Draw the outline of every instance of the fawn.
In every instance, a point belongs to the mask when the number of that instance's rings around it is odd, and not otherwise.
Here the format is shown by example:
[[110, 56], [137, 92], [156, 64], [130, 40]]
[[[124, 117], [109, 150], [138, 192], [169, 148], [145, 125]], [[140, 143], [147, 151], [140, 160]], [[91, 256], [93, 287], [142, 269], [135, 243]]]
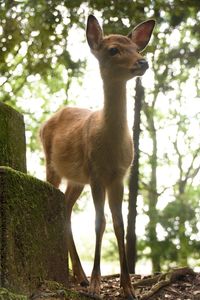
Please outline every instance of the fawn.
[[80, 262], [74, 242], [71, 227], [71, 214], [73, 206], [83, 190], [85, 184], [90, 184], [96, 213], [95, 229], [96, 233], [96, 242], [94, 264], [90, 282], [90, 294], [98, 296], [100, 293], [100, 262], [102, 238], [106, 223], [104, 213], [105, 194], [107, 193], [113, 221], [114, 229], [118, 244], [121, 272], [121, 284], [126, 298], [130, 300], [135, 298], [128, 271], [125, 252], [124, 231], [122, 212], [123, 188], [123, 179], [132, 161], [133, 155], [133, 149], [132, 140], [128, 129], [126, 111], [126, 82], [133, 77], [143, 75], [148, 68], [148, 63], [139, 53], [145, 48], [149, 41], [155, 24], [155, 20], [148, 20], [140, 24], [127, 36], [115, 34], [103, 37], [103, 32], [97, 20], [92, 14], [88, 16], [86, 35], [91, 51], [98, 60], [104, 89], [104, 109], [95, 112], [85, 109], [68, 107], [60, 110], [43, 125], [40, 131], [40, 135], [46, 158], [46, 180], [58, 188], [63, 177], [68, 180], [67, 188], [65, 193], [67, 218], [66, 225], [68, 243], [74, 276], [81, 284], [86, 286], [89, 284]]

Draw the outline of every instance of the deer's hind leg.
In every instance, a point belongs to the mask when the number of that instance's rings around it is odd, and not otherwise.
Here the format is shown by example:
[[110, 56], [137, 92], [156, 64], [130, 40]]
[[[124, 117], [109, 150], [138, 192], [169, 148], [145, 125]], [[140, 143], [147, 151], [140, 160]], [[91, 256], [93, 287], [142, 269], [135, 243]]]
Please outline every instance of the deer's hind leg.
[[46, 178], [47, 182], [51, 183], [53, 185], [57, 188], [58, 188], [61, 182], [61, 178], [56, 172], [51, 165], [51, 164], [50, 162], [49, 164], [47, 160], [46, 167]]
[[40, 131], [40, 136], [44, 151], [45, 155], [46, 165], [46, 181], [50, 183], [56, 187], [57, 188], [58, 188], [61, 182], [61, 178], [54, 169], [53, 167], [52, 160], [52, 140], [51, 135], [48, 134], [48, 130], [47, 132], [45, 125]]
[[73, 237], [71, 225], [71, 215], [73, 207], [76, 201], [80, 195], [83, 190], [84, 186], [84, 185], [77, 184], [75, 183], [69, 182], [65, 193], [66, 205], [66, 229], [67, 239], [72, 265], [73, 273], [77, 281], [83, 286], [87, 286], [90, 284], [89, 283], [82, 267], [76, 248]]

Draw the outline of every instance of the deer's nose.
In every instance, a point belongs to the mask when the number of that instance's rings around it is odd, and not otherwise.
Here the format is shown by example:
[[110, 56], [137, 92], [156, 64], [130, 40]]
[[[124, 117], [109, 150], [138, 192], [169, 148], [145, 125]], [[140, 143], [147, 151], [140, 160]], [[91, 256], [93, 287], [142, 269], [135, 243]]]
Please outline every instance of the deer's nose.
[[149, 68], [149, 66], [148, 62], [144, 59], [140, 59], [138, 62], [139, 67], [143, 70], [145, 70]]

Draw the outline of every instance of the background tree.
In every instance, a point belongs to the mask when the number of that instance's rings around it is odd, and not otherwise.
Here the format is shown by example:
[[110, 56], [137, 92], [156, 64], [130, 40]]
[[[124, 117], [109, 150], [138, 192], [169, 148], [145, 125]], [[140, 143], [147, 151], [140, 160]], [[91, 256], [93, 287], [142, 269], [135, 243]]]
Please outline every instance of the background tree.
[[137, 77], [136, 81], [136, 85], [135, 90], [136, 90], [135, 97], [134, 114], [133, 135], [134, 153], [134, 157], [130, 172], [129, 185], [129, 195], [128, 220], [127, 228], [126, 245], [126, 250], [128, 266], [130, 273], [135, 273], [135, 266], [137, 259], [137, 245], [136, 228], [137, 206], [137, 199], [139, 188], [139, 153], [140, 155], [139, 147], [140, 133], [141, 115], [141, 111], [144, 98], [144, 87], [142, 86], [141, 79]]
[[[148, 18], [155, 18], [157, 23], [153, 38], [147, 50], [147, 58], [150, 64], [151, 86], [143, 76], [141, 83], [145, 89], [145, 97], [143, 103], [141, 115], [141, 136], [139, 146], [139, 189], [137, 193], [137, 167], [135, 167], [135, 182], [132, 186], [130, 179], [130, 196], [133, 190], [138, 194], [134, 198], [130, 197], [127, 243], [129, 250], [128, 258], [134, 269], [136, 253], [134, 226], [137, 201], [142, 201], [144, 214], [148, 216], [145, 236], [138, 238], [137, 249], [137, 258], [145, 256], [151, 260], [153, 269], [157, 271], [175, 262], [180, 264], [191, 263], [191, 259], [198, 259], [199, 243], [200, 238], [197, 231], [200, 227], [198, 222], [199, 216], [199, 135], [200, 122], [199, 92], [200, 54], [199, 43], [200, 35], [198, 21], [200, 17], [200, 3], [195, 0], [181, 0], [163, 1], [159, 0], [153, 1], [144, 0], [135, 2], [131, 0], [124, 1], [116, 0], [99, 1], [95, 0], [85, 1], [64, 1], [52, 0], [45, 1], [5, 1], [0, 3], [0, 100], [17, 108], [23, 112], [25, 116], [28, 148], [39, 156], [38, 143], [36, 139], [38, 127], [45, 118], [60, 106], [73, 101], [70, 91], [73, 87], [74, 81], [80, 83], [86, 66], [82, 51], [79, 51], [79, 58], [75, 58], [70, 43], [77, 43], [70, 38], [70, 32], [79, 32], [84, 36], [85, 21], [88, 14], [93, 13], [104, 19], [104, 29], [106, 33], [116, 32], [126, 34], [138, 23]], [[34, 102], [36, 104], [34, 110], [30, 103]], [[137, 84], [136, 89], [136, 96], [139, 91]]]
[[[181, 198], [183, 203], [183, 189], [187, 187], [188, 182], [187, 178], [191, 172], [193, 178], [198, 175], [199, 170], [198, 165], [195, 170], [191, 167], [196, 159], [199, 146], [193, 131], [192, 135], [197, 144], [193, 140], [195, 152], [191, 150], [192, 140], [191, 134], [184, 125], [186, 119], [190, 127], [194, 126], [194, 122], [188, 121], [189, 113], [184, 108], [184, 115], [182, 115], [181, 106], [184, 107], [184, 100], [187, 104], [192, 99], [185, 99], [186, 85], [191, 84], [191, 88], [194, 92], [194, 98], [199, 94], [198, 85], [192, 78], [197, 71], [194, 67], [199, 59], [198, 49], [195, 46], [193, 31], [192, 27], [196, 28], [196, 18], [199, 13], [199, 9], [196, 4], [190, 3], [189, 7], [181, 15], [183, 8], [177, 9], [176, 11], [168, 10], [166, 6], [164, 12], [159, 11], [160, 16], [164, 16], [168, 23], [162, 22], [160, 28], [160, 32], [155, 38], [155, 42], [157, 46], [153, 56], [154, 84], [153, 90], [149, 93], [144, 104], [143, 109], [146, 120], [143, 118], [144, 132], [148, 135], [150, 146], [150, 151], [143, 151], [146, 157], [145, 162], [149, 167], [148, 179], [142, 178], [144, 188], [142, 192], [148, 207], [147, 212], [149, 219], [146, 235], [147, 245], [151, 248], [150, 256], [154, 271], [159, 271], [161, 268], [161, 261], [162, 253], [171, 252], [168, 247], [166, 252], [165, 237], [159, 238], [159, 221], [161, 217], [165, 219], [169, 214], [169, 210], [165, 209], [161, 212], [158, 208], [159, 203], [167, 194], [168, 185], [167, 180], [162, 181], [158, 176], [165, 173], [161, 171], [168, 168], [168, 174], [178, 167], [177, 174], [174, 185], [179, 184], [178, 193], [173, 190], [173, 195], [174, 203], [169, 204], [168, 208], [172, 211], [170, 207], [178, 205], [179, 209], [184, 207], [180, 203]], [[184, 201], [185, 209], [186, 210], [177, 216], [177, 210], [174, 210], [174, 218], [179, 218], [178, 225], [177, 237], [180, 242], [175, 248], [179, 253], [176, 262], [180, 264], [186, 263], [186, 253], [191, 255], [191, 248], [187, 248], [186, 244], [192, 246], [193, 243], [188, 235], [189, 244], [186, 240], [185, 227], [188, 221], [187, 208], [189, 204]], [[174, 159], [174, 152], [169, 162], [164, 158], [169, 155], [166, 151], [175, 147], [175, 152], [178, 159]], [[185, 178], [183, 175], [183, 160], [188, 161], [189, 155], [191, 163], [185, 172]], [[195, 207], [193, 207], [189, 218], [191, 222], [195, 223]], [[198, 119], [199, 111], [192, 115], [196, 121], [196, 129], [200, 125]], [[168, 4], [168, 8], [177, 7], [179, 0]], [[188, 154], [184, 153], [187, 147], [186, 145], [189, 138], [190, 150]], [[172, 134], [178, 130], [182, 138], [182, 142], [177, 135]], [[178, 144], [183, 150], [180, 154]], [[168, 137], [173, 135], [173, 141]], [[192, 76], [190, 71], [194, 72]], [[195, 60], [192, 59], [194, 54]]]
[[[73, 78], [81, 77], [81, 71], [84, 65], [80, 60], [75, 61], [72, 59], [68, 49], [68, 37], [69, 31], [76, 23], [78, 27], [83, 27], [83, 19], [78, 18], [74, 11], [82, 1], [75, 1], [76, 5], [70, 1], [66, 1], [67, 7], [62, 1], [4, 1], [0, 3], [0, 34], [1, 38], [0, 49], [0, 84], [1, 88], [0, 93], [0, 101], [7, 103], [21, 110], [27, 117], [27, 130], [30, 130], [31, 139], [29, 145], [34, 151], [37, 147], [35, 143], [38, 126], [49, 112], [49, 105], [48, 100], [59, 95], [62, 101], [66, 103], [71, 100], [66, 98]], [[35, 101], [34, 97], [42, 97], [43, 101], [40, 101], [41, 117], [32, 113], [27, 102], [30, 101]], [[23, 102], [25, 97], [26, 103]], [[57, 106], [61, 105], [60, 101]]]

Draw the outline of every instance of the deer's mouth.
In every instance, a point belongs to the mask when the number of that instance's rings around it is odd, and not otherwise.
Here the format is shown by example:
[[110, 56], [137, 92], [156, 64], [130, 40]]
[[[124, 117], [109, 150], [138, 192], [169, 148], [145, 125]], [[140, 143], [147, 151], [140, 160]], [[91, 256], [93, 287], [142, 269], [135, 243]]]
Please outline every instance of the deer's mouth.
[[144, 74], [149, 67], [149, 66], [148, 62], [144, 59], [140, 59], [142, 60], [139, 60], [131, 70], [131, 72], [133, 75], [137, 75], [139, 76]]
[[145, 73], [147, 69], [137, 68], [132, 68], [131, 71], [132, 76], [141, 76]]

